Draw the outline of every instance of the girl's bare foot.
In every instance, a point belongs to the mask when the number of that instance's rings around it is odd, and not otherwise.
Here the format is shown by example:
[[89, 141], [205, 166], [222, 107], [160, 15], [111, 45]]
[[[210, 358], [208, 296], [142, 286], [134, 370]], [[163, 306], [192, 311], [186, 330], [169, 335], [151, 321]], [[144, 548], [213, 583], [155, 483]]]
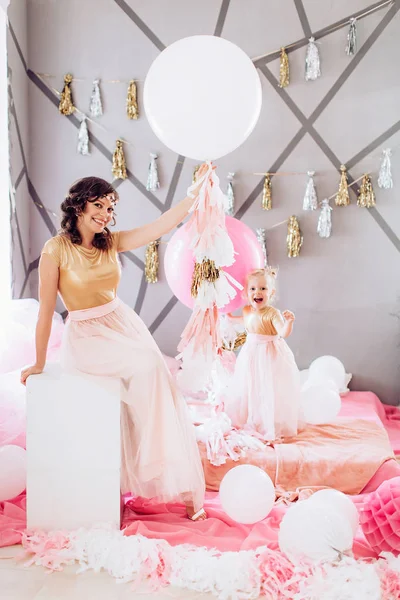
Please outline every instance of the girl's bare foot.
[[195, 512], [194, 509], [193, 505], [187, 505], [186, 507], [187, 517], [191, 520], [195, 522], [198, 521], [202, 521], [206, 519], [207, 519], [207, 514], [204, 509], [205, 508], [201, 508], [199, 511]]

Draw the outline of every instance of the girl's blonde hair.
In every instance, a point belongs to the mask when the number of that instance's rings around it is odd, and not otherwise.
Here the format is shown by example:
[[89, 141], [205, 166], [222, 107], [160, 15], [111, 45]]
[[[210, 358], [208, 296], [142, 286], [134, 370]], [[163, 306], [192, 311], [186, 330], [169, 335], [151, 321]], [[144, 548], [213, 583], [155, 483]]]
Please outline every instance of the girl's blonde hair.
[[272, 300], [276, 293], [276, 281], [278, 273], [278, 269], [274, 267], [265, 267], [267, 268], [256, 269], [251, 271], [247, 274], [244, 288], [244, 292], [247, 299], [249, 281], [251, 278], [263, 276], [265, 277], [267, 284], [268, 294], [269, 300]]

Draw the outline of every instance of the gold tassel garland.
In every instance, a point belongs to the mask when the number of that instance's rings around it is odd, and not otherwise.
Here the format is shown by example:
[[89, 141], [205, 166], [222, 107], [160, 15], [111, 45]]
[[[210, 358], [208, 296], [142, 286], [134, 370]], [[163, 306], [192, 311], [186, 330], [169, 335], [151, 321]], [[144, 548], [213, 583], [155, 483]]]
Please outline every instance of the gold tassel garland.
[[139, 116], [139, 112], [137, 98], [137, 87], [135, 81], [131, 80], [129, 84], [127, 95], [126, 107], [127, 113], [128, 118], [136, 120]]
[[281, 48], [280, 63], [280, 77], [279, 86], [280, 88], [284, 88], [288, 86], [289, 84], [289, 63], [288, 56], [284, 47]]
[[158, 249], [159, 245], [159, 241], [153, 241], [147, 245], [145, 255], [145, 275], [147, 283], [157, 283], [158, 279], [159, 260]]
[[343, 165], [340, 166], [341, 175], [338, 192], [336, 196], [335, 201], [336, 206], [347, 206], [350, 204], [350, 200], [348, 188], [347, 171], [346, 167]]
[[263, 184], [262, 205], [262, 209], [267, 210], [271, 210], [272, 208], [272, 189], [271, 178], [269, 174], [265, 174], [264, 185]]
[[68, 116], [72, 114], [75, 110], [73, 103], [71, 85], [73, 78], [71, 74], [66, 74], [64, 78], [64, 87], [62, 93], [61, 91], [59, 106], [59, 112], [63, 115]]
[[357, 205], [360, 207], [369, 208], [376, 206], [375, 195], [373, 190], [371, 178], [368, 174], [365, 174], [362, 180], [357, 201]]
[[295, 257], [299, 257], [301, 247], [303, 243], [303, 239], [298, 221], [296, 216], [291, 216], [288, 222], [287, 245], [287, 253], [289, 258]]
[[125, 157], [123, 149], [123, 142], [120, 140], [116, 140], [116, 147], [113, 154], [112, 168], [112, 172], [114, 179], [126, 179], [127, 175]]
[[213, 283], [219, 278], [219, 269], [215, 266], [215, 262], [208, 259], [204, 259], [201, 263], [196, 263], [194, 269], [192, 280], [191, 293], [192, 297], [196, 298], [200, 287], [203, 282], [206, 281]]

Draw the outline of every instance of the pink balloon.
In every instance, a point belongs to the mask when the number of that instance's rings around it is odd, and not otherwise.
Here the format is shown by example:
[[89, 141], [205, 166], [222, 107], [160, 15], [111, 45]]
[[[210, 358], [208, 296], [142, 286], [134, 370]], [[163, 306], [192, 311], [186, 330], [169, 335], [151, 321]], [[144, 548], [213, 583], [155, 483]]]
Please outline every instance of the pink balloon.
[[[189, 308], [193, 308], [195, 302], [190, 293], [193, 270], [195, 262], [193, 253], [189, 248], [190, 240], [187, 225], [184, 225], [175, 232], [168, 243], [164, 261], [164, 268], [167, 281], [172, 291], [179, 301]], [[235, 250], [235, 261], [233, 265], [223, 269], [243, 286], [247, 275], [253, 269], [263, 268], [264, 264], [263, 252], [255, 234], [249, 227], [237, 219], [226, 216], [226, 226]], [[227, 305], [221, 309], [222, 313], [232, 312], [244, 305], [245, 301], [239, 289], [236, 297]]]

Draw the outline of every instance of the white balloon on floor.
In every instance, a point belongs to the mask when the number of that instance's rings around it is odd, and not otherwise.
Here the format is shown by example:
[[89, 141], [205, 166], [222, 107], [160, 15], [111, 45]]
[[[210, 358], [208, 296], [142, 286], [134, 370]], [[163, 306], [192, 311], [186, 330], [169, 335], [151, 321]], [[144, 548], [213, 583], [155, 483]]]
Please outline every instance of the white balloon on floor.
[[13, 499], [25, 490], [26, 486], [26, 452], [22, 447], [11, 445], [0, 446], [0, 502]]
[[339, 554], [350, 551], [353, 543], [353, 532], [351, 523], [347, 517], [331, 507], [323, 507], [306, 499], [290, 507], [284, 516], [281, 523], [278, 537], [280, 550], [286, 554], [293, 561], [305, 559], [316, 562], [336, 560]]
[[354, 535], [356, 533], [359, 526], [359, 515], [356, 507], [350, 498], [340, 491], [331, 488], [317, 491], [308, 499], [308, 502], [312, 502], [314, 506], [320, 506], [324, 508], [331, 508], [333, 509], [350, 521]]
[[320, 383], [329, 380], [335, 383], [338, 390], [346, 389], [346, 372], [344, 367], [340, 360], [332, 356], [322, 356], [312, 362], [309, 369], [309, 381], [315, 383]]
[[275, 499], [275, 488], [268, 474], [260, 468], [253, 465], [240, 465], [229, 470], [222, 480], [219, 491], [221, 504], [223, 509], [230, 518], [239, 523], [246, 524], [252, 524], [260, 521], [267, 517], [274, 505]]
[[248, 55], [236, 45], [226, 39], [209, 35], [199, 35], [181, 39], [168, 46], [154, 61], [149, 70], [144, 84], [143, 103], [150, 126], [155, 134], [168, 148], [181, 155], [198, 160], [214, 160], [231, 152], [243, 143], [253, 130], [259, 117], [262, 101], [262, 92], [260, 80], [257, 70]]
[[341, 404], [341, 398], [339, 392], [328, 385], [324, 383], [317, 383], [308, 385], [302, 389], [300, 402], [301, 406], [301, 413], [306, 423], [315, 424], [323, 424], [328, 423], [334, 420], [340, 412]]

